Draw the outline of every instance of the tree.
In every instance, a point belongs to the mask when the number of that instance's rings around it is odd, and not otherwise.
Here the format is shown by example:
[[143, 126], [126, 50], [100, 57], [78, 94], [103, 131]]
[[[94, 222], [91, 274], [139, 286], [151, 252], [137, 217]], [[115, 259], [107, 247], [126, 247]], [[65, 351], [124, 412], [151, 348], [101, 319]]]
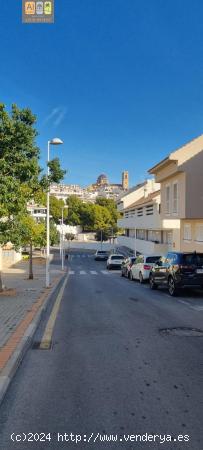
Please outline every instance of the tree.
[[112, 229], [113, 233], [117, 232], [118, 231], [117, 222], [120, 216], [120, 213], [118, 212], [116, 204], [114, 200], [112, 199], [107, 199], [103, 197], [96, 199], [96, 204], [107, 208], [110, 213], [111, 217], [111, 219], [109, 225]]
[[74, 226], [81, 225], [81, 209], [83, 205], [83, 203], [76, 195], [72, 195], [70, 196], [69, 196], [66, 202], [68, 206], [68, 224]]
[[58, 224], [59, 223], [61, 218], [62, 218], [62, 208], [63, 208], [65, 209], [63, 210], [64, 222], [68, 216], [68, 209], [65, 208], [64, 207], [64, 201], [61, 199], [57, 199], [55, 196], [51, 195], [50, 198], [50, 215], [51, 215], [54, 222]]
[[75, 237], [73, 233], [66, 233], [65, 235], [65, 239], [69, 241], [74, 240], [74, 236]]
[[4, 244], [9, 241], [13, 243], [15, 248], [19, 248], [22, 242], [19, 224], [22, 217], [26, 216], [27, 204], [38, 192], [47, 190], [50, 182], [55, 181], [60, 181], [60, 177], [63, 177], [64, 172], [60, 167], [59, 160], [54, 160], [50, 162], [50, 178], [47, 180], [46, 176], [41, 176], [41, 169], [39, 163], [40, 151], [36, 144], [37, 132], [35, 128], [36, 121], [36, 117], [29, 108], [20, 109], [13, 103], [10, 115], [5, 109], [5, 105], [0, 104], [0, 245]]
[[94, 207], [94, 229], [95, 231], [100, 230], [108, 230], [111, 225], [111, 215], [109, 211], [106, 207], [95, 204]]
[[66, 170], [64, 170], [61, 168], [59, 158], [55, 158], [51, 160], [48, 165], [49, 165], [50, 174], [49, 177], [49, 183], [59, 183], [64, 177], [66, 173]]
[[50, 242], [51, 246], [58, 244], [59, 244], [60, 240], [60, 234], [56, 227], [56, 226], [53, 220], [50, 220]]
[[45, 246], [46, 240], [45, 227], [45, 223], [37, 223], [31, 216], [27, 214], [26, 216], [22, 217], [22, 218], [19, 223], [19, 228], [21, 235], [21, 241], [24, 246], [30, 245], [29, 246], [29, 279], [33, 279], [33, 246], [38, 246], [42, 247]]
[[90, 231], [94, 230], [95, 220], [95, 205], [90, 203], [82, 203], [80, 210], [80, 225], [83, 227], [83, 231]]

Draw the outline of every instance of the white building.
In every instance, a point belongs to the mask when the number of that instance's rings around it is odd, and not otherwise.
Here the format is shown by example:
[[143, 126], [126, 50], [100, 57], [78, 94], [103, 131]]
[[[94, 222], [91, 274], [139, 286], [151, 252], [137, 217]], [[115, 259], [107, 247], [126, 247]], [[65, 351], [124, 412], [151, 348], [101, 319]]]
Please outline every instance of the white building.
[[168, 241], [171, 237], [167, 235], [167, 230], [163, 231], [160, 214], [160, 187], [159, 183], [155, 183], [154, 179], [149, 179], [128, 191], [125, 195], [121, 197], [117, 203], [117, 207], [123, 216], [118, 221], [118, 226], [124, 230], [124, 235], [119, 237], [118, 238], [118, 246], [125, 246], [137, 252], [148, 255], [153, 254], [160, 255], [165, 254], [168, 248]]
[[34, 219], [38, 222], [39, 222], [46, 219], [46, 207], [33, 203], [35, 202], [30, 202], [27, 206], [27, 210]]

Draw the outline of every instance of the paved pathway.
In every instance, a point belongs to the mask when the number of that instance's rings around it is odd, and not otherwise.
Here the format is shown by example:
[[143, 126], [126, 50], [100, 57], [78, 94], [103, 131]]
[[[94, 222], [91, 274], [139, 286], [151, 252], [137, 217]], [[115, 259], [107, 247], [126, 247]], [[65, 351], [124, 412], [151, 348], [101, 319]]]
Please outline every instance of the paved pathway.
[[[0, 356], [4, 347], [11, 337], [21, 322], [32, 309], [42, 295], [47, 291], [45, 287], [45, 264], [36, 259], [33, 266], [34, 280], [28, 280], [28, 261], [23, 261], [18, 263], [13, 267], [4, 271], [3, 276], [3, 282], [7, 289], [2, 293], [0, 293]], [[50, 265], [50, 280], [52, 284], [58, 276], [59, 277], [62, 273], [57, 262]]]

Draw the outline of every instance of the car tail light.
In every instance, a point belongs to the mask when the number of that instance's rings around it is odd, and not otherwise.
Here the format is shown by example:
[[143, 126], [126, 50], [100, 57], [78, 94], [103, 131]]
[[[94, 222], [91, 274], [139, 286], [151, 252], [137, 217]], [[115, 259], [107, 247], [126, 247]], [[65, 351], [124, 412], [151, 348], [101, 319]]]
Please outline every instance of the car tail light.
[[180, 265], [179, 267], [181, 268], [179, 269], [192, 270], [194, 269], [194, 266], [190, 265]]
[[151, 266], [149, 265], [144, 264], [144, 270], [150, 270], [151, 268]]

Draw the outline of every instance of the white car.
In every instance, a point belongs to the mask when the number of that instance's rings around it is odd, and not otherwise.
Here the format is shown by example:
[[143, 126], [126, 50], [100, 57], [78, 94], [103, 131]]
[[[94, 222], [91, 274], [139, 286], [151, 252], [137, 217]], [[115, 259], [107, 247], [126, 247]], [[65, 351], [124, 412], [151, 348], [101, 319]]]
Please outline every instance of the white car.
[[95, 259], [97, 261], [103, 261], [108, 259], [108, 255], [109, 255], [107, 251], [97, 250], [95, 254], [94, 260]]
[[152, 255], [148, 256], [144, 255], [139, 255], [136, 259], [130, 270], [130, 272], [129, 277], [131, 281], [135, 280], [139, 280], [141, 284], [142, 283], [147, 280], [149, 279], [149, 277], [150, 271], [153, 265], [160, 259], [160, 255]]
[[113, 268], [117, 268], [120, 269], [121, 267], [121, 265], [125, 258], [123, 255], [119, 254], [112, 254], [108, 257], [107, 264], [107, 269], [109, 270]]

